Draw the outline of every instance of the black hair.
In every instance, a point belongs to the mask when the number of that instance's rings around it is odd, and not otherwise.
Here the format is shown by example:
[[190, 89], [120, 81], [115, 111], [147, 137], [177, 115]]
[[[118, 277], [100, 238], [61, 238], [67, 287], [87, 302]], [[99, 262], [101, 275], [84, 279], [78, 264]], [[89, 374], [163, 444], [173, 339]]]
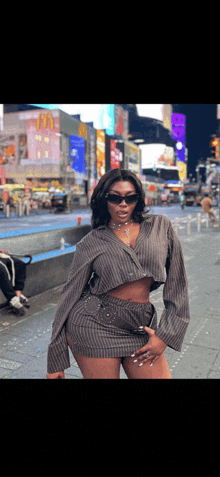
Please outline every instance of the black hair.
[[108, 225], [111, 219], [111, 216], [108, 210], [107, 204], [107, 200], [105, 197], [108, 192], [111, 185], [116, 182], [121, 181], [128, 181], [132, 183], [135, 187], [136, 193], [139, 193], [139, 198], [135, 208], [132, 214], [132, 219], [136, 222], [141, 223], [145, 219], [147, 212], [145, 209], [145, 194], [141, 182], [135, 174], [129, 170], [113, 169], [104, 174], [99, 181], [94, 190], [91, 198], [90, 205], [92, 212], [92, 220], [91, 218], [92, 228], [94, 229], [102, 225]]

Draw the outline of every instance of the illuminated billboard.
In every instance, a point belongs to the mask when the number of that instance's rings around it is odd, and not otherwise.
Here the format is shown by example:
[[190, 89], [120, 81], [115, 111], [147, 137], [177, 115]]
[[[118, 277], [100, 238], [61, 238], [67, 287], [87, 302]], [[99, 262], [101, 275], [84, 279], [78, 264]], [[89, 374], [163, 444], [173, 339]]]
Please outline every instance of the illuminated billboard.
[[123, 108], [121, 106], [115, 105], [115, 135], [123, 137], [125, 139], [129, 138], [128, 137], [128, 127], [129, 129], [128, 120], [128, 111], [127, 111]]
[[185, 132], [186, 116], [182, 114], [177, 113], [173, 113], [171, 117], [172, 125], [172, 137], [176, 142], [175, 149], [176, 153], [177, 161], [185, 162]]
[[0, 131], [3, 130], [3, 104], [0, 104]]
[[97, 138], [96, 137], [97, 155], [97, 178], [98, 180], [104, 175], [106, 171], [105, 170], [105, 132], [101, 130], [97, 130], [96, 132]]
[[71, 163], [71, 167], [75, 172], [75, 178], [77, 184], [82, 183], [83, 180], [85, 180], [87, 175], [85, 159], [85, 139], [82, 137], [71, 135], [70, 138], [70, 151]]
[[172, 111], [172, 105], [170, 104], [164, 104], [163, 107], [163, 121], [164, 127], [170, 131], [172, 131], [172, 125], [171, 121]]
[[140, 143], [139, 147], [141, 151], [141, 168], [144, 169], [155, 168], [153, 167], [158, 168], [161, 166], [165, 166], [172, 167], [174, 164], [174, 149], [163, 144], [145, 144], [141, 145]]
[[50, 110], [56, 109], [60, 109], [60, 106], [62, 105], [56, 104], [29, 104], [32, 106], [37, 106], [44, 109], [52, 109]]
[[117, 148], [116, 147], [116, 141], [112, 139], [110, 141], [110, 168], [113, 169], [117, 168], [118, 170], [120, 167], [120, 160]]
[[156, 119], [163, 122], [164, 116], [163, 104], [136, 104], [138, 116], [139, 116]]
[[99, 115], [98, 119], [99, 125], [99, 129], [105, 129], [107, 134], [110, 135], [114, 135], [115, 125], [115, 115], [114, 117], [115, 109], [115, 105], [113, 104], [100, 104]]

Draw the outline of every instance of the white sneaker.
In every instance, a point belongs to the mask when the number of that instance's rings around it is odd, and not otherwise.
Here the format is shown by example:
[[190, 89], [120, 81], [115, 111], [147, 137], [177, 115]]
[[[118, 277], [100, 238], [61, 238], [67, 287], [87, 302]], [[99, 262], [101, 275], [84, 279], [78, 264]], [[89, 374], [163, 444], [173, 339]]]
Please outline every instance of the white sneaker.
[[20, 301], [18, 296], [15, 296], [10, 300], [10, 304], [12, 308], [12, 310], [15, 314], [19, 315], [23, 315], [25, 314], [25, 310]]
[[20, 298], [20, 302], [24, 307], [29, 308], [30, 306], [30, 304], [27, 298], [26, 298], [22, 293], [19, 298]]

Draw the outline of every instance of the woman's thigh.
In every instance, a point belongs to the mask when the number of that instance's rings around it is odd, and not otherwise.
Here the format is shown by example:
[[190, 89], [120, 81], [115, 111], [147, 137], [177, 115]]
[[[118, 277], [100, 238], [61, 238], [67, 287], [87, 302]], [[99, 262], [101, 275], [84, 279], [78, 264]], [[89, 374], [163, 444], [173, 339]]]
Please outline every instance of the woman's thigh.
[[156, 360], [153, 366], [150, 366], [151, 362], [149, 361], [139, 367], [138, 362], [134, 363], [134, 358], [128, 357], [123, 358], [122, 363], [124, 369], [126, 374], [129, 379], [172, 379], [171, 373], [164, 353]]
[[75, 353], [72, 348], [72, 344], [69, 336], [67, 333], [67, 338], [68, 344], [77, 363], [83, 375], [84, 379], [119, 379], [120, 373], [121, 358], [91, 358]]

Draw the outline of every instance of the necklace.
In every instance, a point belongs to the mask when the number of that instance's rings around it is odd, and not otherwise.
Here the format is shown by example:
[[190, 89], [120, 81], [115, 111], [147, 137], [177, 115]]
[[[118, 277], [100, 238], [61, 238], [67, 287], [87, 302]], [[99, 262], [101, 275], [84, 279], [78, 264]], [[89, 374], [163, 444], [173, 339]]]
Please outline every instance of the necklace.
[[110, 228], [114, 229], [112, 230], [124, 231], [126, 234], [128, 238], [128, 244], [130, 247], [130, 242], [129, 238], [130, 232], [130, 228], [128, 228], [134, 224], [133, 223], [131, 219], [129, 227], [126, 229], [124, 230], [121, 229], [122, 225], [123, 225], [127, 226], [129, 223], [129, 221], [124, 223], [125, 224], [116, 224], [113, 222], [112, 221], [112, 226]]

